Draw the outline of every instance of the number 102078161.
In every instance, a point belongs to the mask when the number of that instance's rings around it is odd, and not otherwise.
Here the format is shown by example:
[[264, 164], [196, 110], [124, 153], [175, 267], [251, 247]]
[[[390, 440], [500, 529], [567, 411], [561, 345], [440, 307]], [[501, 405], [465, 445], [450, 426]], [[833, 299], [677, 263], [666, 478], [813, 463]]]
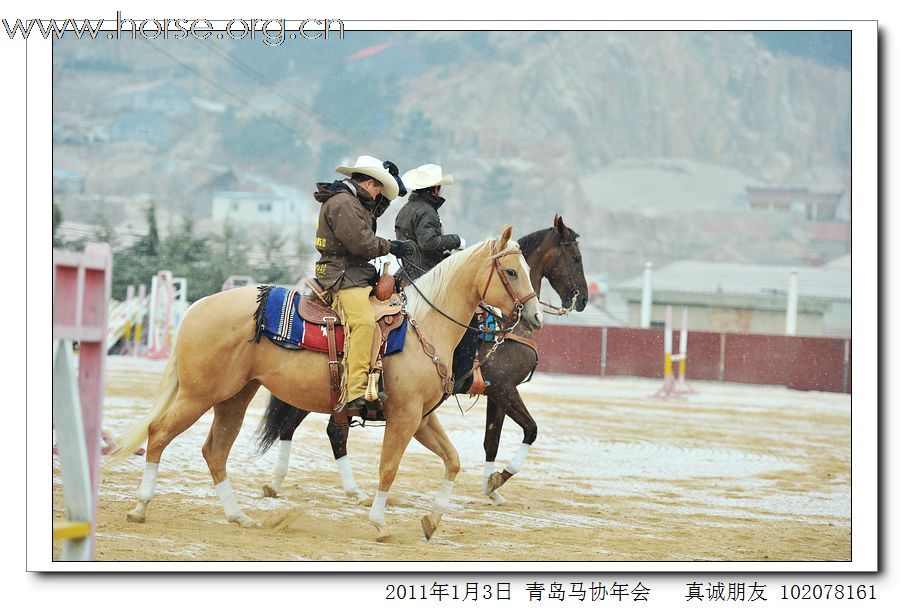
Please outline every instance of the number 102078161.
[[849, 584], [845, 585], [839, 584], [782, 584], [782, 600], [873, 600], [877, 599], [874, 585], [861, 584], [857, 585]]

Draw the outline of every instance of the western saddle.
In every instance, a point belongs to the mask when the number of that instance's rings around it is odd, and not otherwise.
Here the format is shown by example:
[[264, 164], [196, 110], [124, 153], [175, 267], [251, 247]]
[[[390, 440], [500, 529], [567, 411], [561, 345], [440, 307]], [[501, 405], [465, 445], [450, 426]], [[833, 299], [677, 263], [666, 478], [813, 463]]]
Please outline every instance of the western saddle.
[[384, 420], [379, 390], [383, 368], [380, 348], [386, 341], [390, 332], [400, 327], [404, 321], [406, 315], [402, 298], [398, 293], [393, 293], [387, 300], [380, 300], [372, 294], [369, 298], [380, 333], [375, 334], [371, 349], [371, 356], [365, 400], [366, 404], [365, 413], [357, 415], [348, 415], [344, 405], [340, 407], [339, 402], [341, 394], [341, 377], [335, 333], [336, 325], [341, 326], [339, 315], [332, 307], [328, 299], [328, 293], [315, 279], [308, 279], [306, 282], [312, 293], [303, 295], [299, 301], [298, 314], [304, 320], [314, 324], [326, 326], [329, 361], [331, 403], [334, 407], [335, 421], [341, 425], [348, 425], [348, 416], [359, 416], [367, 420]]

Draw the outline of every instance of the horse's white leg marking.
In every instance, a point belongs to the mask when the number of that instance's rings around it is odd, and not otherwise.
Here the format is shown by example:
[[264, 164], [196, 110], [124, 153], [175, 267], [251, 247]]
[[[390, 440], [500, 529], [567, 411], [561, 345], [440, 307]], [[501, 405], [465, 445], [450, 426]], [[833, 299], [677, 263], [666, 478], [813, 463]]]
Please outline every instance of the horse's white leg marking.
[[356, 503], [362, 503], [370, 498], [361, 490], [356, 481], [352, 471], [348, 454], [336, 460], [336, 464], [340, 475], [343, 489], [347, 496], [355, 498]]
[[516, 452], [515, 455], [505, 469], [508, 472], [513, 475], [517, 474], [521, 469], [531, 447], [531, 444], [522, 443]]
[[377, 491], [369, 512], [369, 521], [379, 529], [385, 526], [385, 508], [388, 496], [388, 491]]
[[292, 442], [291, 440], [280, 440], [279, 452], [277, 460], [272, 473], [271, 489], [274, 497], [279, 492], [283, 481], [288, 472], [288, 467], [290, 458], [290, 454]]
[[247, 516], [241, 509], [234, 495], [229, 478], [228, 477], [216, 485], [216, 492], [222, 504], [226, 518], [231, 522], [235, 522], [244, 527], [259, 527], [258, 523]]
[[488, 494], [489, 492], [488, 480], [491, 474], [495, 473], [495, 462], [487, 461], [485, 464], [483, 476], [483, 491]]
[[143, 523], [146, 519], [147, 507], [154, 495], [155, 491], [157, 476], [159, 467], [159, 463], [152, 463], [146, 462], [144, 471], [138, 494], [138, 501], [135, 508], [127, 514], [127, 520], [131, 522]]
[[139, 491], [139, 501], [149, 502], [153, 497], [155, 492], [157, 476], [159, 468], [159, 463], [146, 463]]
[[445, 479], [437, 493], [434, 502], [431, 517], [431, 521], [434, 525], [438, 525], [444, 513], [448, 510], [452, 492], [455, 484], [452, 480]]
[[496, 505], [500, 505], [506, 501], [497, 490], [500, 487], [512, 476], [518, 473], [521, 469], [525, 461], [531, 445], [523, 442], [503, 472], [494, 472], [487, 476], [486, 473], [490, 468], [491, 464], [487, 463], [485, 470], [484, 492], [491, 498]]
[[385, 508], [388, 497], [388, 492], [381, 491], [377, 491], [369, 513], [369, 518], [372, 523], [381, 525], [385, 523]]

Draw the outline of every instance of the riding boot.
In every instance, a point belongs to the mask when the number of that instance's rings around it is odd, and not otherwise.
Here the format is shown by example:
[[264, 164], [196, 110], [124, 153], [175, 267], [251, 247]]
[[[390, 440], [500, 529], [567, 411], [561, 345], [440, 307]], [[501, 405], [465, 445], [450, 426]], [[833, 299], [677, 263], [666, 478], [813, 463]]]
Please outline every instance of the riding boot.
[[383, 405], [387, 396], [382, 390], [378, 394], [378, 399], [372, 402], [368, 402], [363, 396], [357, 398], [347, 403], [340, 409], [345, 411], [348, 418], [359, 417], [364, 421], [384, 421]]

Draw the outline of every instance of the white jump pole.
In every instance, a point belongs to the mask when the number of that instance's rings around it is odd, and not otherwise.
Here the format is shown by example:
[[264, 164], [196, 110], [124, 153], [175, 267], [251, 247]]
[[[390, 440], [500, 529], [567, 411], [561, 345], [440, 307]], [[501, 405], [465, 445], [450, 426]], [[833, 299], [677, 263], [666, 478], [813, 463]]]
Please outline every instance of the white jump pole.
[[683, 307], [682, 318], [679, 341], [679, 353], [676, 357], [679, 363], [679, 370], [677, 386], [678, 393], [694, 393], [687, 383], [685, 378], [686, 374], [687, 355], [688, 345], [688, 307]]
[[641, 315], [640, 328], [650, 328], [651, 320], [652, 290], [652, 262], [646, 262], [643, 277], [643, 284], [641, 304]]
[[655, 395], [656, 397], [669, 396], [674, 394], [674, 380], [672, 364], [672, 308], [670, 305], [665, 308], [664, 349], [664, 360], [663, 364], [664, 370], [664, 376], [662, 385]]
[[134, 339], [133, 350], [133, 355], [138, 355], [144, 352], [144, 348], [142, 342], [144, 327], [143, 320], [148, 311], [147, 303], [148, 299], [146, 285], [140, 284], [138, 289], [138, 300], [139, 306], [136, 315], [136, 320], [133, 335]]
[[[654, 396], [659, 397], [678, 396], [694, 392], [687, 384], [685, 379], [686, 369], [688, 337], [688, 310], [685, 306], [683, 310], [679, 339], [679, 354], [673, 354], [672, 306], [666, 306], [665, 314], [664, 355], [663, 365], [664, 369], [663, 384]], [[678, 361], [678, 378], [676, 383], [673, 363]]]
[[169, 357], [171, 347], [170, 334], [172, 324], [174, 289], [172, 273], [168, 269], [160, 272], [153, 278], [149, 310], [148, 351], [146, 356], [153, 359], [164, 359]]
[[135, 290], [135, 285], [128, 285], [127, 290], [126, 303], [127, 305], [125, 327], [123, 336], [125, 349], [124, 354], [134, 354], [134, 318]]
[[799, 288], [799, 278], [797, 269], [794, 269], [790, 272], [789, 279], [786, 314], [786, 322], [785, 331], [786, 335], [792, 336], [796, 335], [797, 331], [798, 292]]

